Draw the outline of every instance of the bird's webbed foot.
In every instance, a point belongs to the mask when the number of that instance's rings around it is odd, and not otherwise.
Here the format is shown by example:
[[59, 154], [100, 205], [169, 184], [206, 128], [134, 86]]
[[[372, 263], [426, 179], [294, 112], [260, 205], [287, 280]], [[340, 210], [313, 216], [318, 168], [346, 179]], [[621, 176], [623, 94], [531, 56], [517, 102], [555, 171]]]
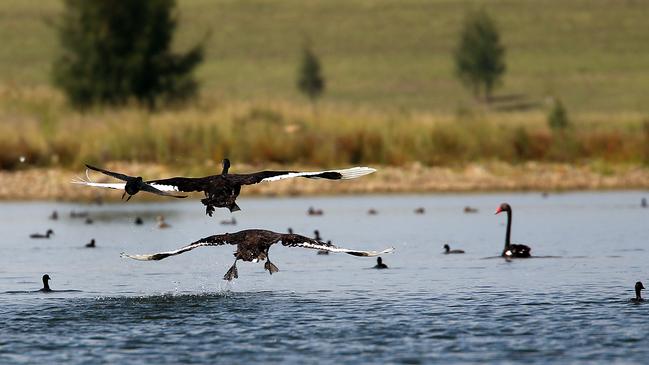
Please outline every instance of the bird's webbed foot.
[[235, 262], [232, 266], [226, 273], [223, 278], [225, 280], [230, 281], [234, 279], [238, 278], [238, 271], [236, 265], [236, 260]]
[[271, 275], [274, 273], [279, 272], [279, 271], [278, 267], [269, 261], [267, 260], [264, 265], [264, 269], [268, 271]]
[[209, 203], [207, 197], [206, 199], [202, 199], [201, 201], [205, 206], [206, 204], [206, 214], [211, 217], [212, 217], [213, 214], [215, 210], [215, 207]]

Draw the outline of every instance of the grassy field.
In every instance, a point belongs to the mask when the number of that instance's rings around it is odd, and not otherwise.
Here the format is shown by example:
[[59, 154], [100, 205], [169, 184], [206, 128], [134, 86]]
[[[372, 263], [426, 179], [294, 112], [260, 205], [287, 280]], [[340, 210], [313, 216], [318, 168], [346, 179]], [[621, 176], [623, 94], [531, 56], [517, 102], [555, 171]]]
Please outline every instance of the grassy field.
[[[172, 166], [184, 173], [210, 173], [225, 155], [238, 163], [310, 167], [355, 164], [455, 166], [504, 162], [515, 165], [530, 161], [583, 164], [606, 175], [610, 166], [649, 164], [649, 103], [645, 102], [649, 83], [649, 45], [646, 41], [646, 25], [649, 9], [642, 1], [529, 1], [507, 0], [493, 1], [355, 0], [299, 1], [179, 0], [181, 24], [176, 47], [183, 50], [211, 31], [207, 47], [207, 59], [196, 73], [203, 85], [201, 95], [183, 109], [168, 109], [153, 113], [133, 106], [118, 110], [95, 109], [80, 113], [69, 108], [61, 93], [49, 86], [49, 68], [58, 48], [52, 24], [61, 9], [61, 1], [32, 2], [8, 0], [0, 2], [0, 39], [4, 40], [0, 53], [0, 170], [50, 166], [77, 169], [87, 162], [127, 161]], [[507, 50], [508, 69], [503, 87], [496, 92], [497, 102], [489, 106], [474, 102], [453, 76], [452, 53], [465, 12], [483, 5], [500, 25]], [[323, 59], [328, 91], [315, 110], [294, 88], [300, 46], [308, 36]], [[563, 133], [549, 131], [546, 120], [551, 96], [562, 98], [573, 126]]]
[[[649, 113], [646, 92], [649, 88], [649, 46], [646, 23], [649, 8], [643, 0], [588, 0], [553, 1], [513, 0], [468, 1], [452, 0], [321, 0], [317, 1], [225, 0], [178, 0], [181, 22], [176, 48], [186, 48], [210, 30], [206, 61], [197, 72], [205, 95], [220, 102], [304, 102], [295, 89], [295, 78], [300, 46], [308, 36], [322, 58], [327, 81], [324, 102], [351, 108], [367, 108], [383, 110], [428, 111], [451, 114], [474, 106], [471, 97], [454, 78], [451, 54], [466, 10], [484, 6], [499, 24], [507, 51], [508, 70], [502, 88], [496, 92], [503, 102], [498, 104], [502, 110], [535, 111], [544, 110], [546, 97], [559, 96], [571, 113]], [[51, 25], [62, 6], [59, 0], [33, 1], [5, 0], [0, 3], [0, 39], [4, 40], [0, 52], [0, 83], [7, 88], [48, 86], [50, 63], [57, 52], [56, 36]]]

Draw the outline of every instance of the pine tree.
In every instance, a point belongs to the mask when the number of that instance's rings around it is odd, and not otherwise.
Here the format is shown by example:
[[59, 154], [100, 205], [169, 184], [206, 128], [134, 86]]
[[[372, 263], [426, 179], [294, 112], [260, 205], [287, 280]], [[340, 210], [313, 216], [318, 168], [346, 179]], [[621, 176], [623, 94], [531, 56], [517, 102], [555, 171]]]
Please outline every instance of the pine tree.
[[501, 44], [498, 30], [492, 19], [483, 11], [472, 13], [466, 18], [460, 37], [460, 41], [455, 53], [456, 72], [461, 81], [470, 89], [478, 99], [483, 93], [485, 98], [489, 102], [494, 87], [499, 84], [506, 69], [504, 57], [506, 48]]
[[133, 100], [152, 108], [163, 102], [182, 100], [194, 95], [198, 86], [191, 73], [203, 58], [203, 47], [200, 43], [182, 55], [170, 52], [171, 41], [177, 24], [174, 0], [121, 1], [103, 0], [64, 0], [65, 8], [61, 19], [57, 26], [62, 52], [53, 65], [53, 83], [63, 90], [72, 104], [81, 108], [96, 104], [121, 105]]

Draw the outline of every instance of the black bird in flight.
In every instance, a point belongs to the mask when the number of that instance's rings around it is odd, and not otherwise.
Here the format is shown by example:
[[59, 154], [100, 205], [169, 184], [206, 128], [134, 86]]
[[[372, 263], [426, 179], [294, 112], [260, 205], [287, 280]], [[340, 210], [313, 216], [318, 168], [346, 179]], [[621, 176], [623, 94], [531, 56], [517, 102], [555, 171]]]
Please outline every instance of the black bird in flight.
[[286, 233], [279, 233], [266, 230], [252, 229], [232, 233], [220, 234], [207, 237], [176, 250], [152, 254], [134, 255], [122, 253], [120, 256], [142, 261], [159, 260], [172, 256], [181, 254], [199, 247], [208, 246], [236, 245], [235, 262], [225, 275], [223, 279], [229, 281], [239, 276], [236, 264], [238, 260], [253, 262], [266, 261], [263, 268], [272, 274], [280, 270], [269, 259], [269, 250], [272, 245], [279, 242], [283, 245], [289, 247], [297, 247], [320, 250], [337, 253], [344, 253], [356, 256], [372, 257], [392, 252], [395, 248], [389, 248], [379, 252], [347, 249], [338, 247], [330, 243], [325, 243], [321, 241], [296, 234]]
[[236, 202], [242, 186], [256, 184], [262, 182], [276, 181], [291, 178], [300, 177], [312, 179], [326, 179], [330, 180], [353, 179], [375, 172], [375, 169], [367, 167], [355, 167], [346, 169], [311, 172], [287, 171], [264, 171], [247, 174], [232, 174], [228, 173], [230, 162], [227, 158], [222, 161], [223, 168], [221, 174], [197, 178], [185, 177], [175, 177], [163, 179], [145, 181], [140, 177], [134, 177], [98, 168], [90, 165], [86, 165], [88, 169], [100, 172], [126, 182], [124, 183], [101, 183], [91, 181], [86, 171], [87, 180], [81, 179], [74, 180], [73, 183], [96, 187], [124, 190], [123, 198], [127, 193], [129, 199], [140, 191], [144, 191], [160, 195], [183, 198], [187, 195], [176, 195], [180, 192], [203, 192], [206, 197], [200, 201], [206, 206], [206, 214], [211, 216], [216, 208], [227, 208], [232, 212], [240, 210]]

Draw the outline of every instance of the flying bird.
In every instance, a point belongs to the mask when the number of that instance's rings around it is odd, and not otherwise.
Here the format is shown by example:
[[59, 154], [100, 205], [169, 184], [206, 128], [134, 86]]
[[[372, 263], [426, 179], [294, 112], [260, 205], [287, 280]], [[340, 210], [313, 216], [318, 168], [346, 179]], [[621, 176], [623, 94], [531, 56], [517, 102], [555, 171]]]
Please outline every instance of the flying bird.
[[279, 233], [266, 230], [252, 229], [236, 232], [209, 236], [176, 250], [152, 254], [134, 255], [122, 253], [120, 256], [142, 261], [159, 260], [189, 251], [199, 247], [227, 245], [236, 245], [235, 262], [224, 276], [224, 280], [231, 280], [238, 277], [238, 271], [236, 265], [238, 260], [250, 262], [266, 261], [263, 268], [272, 274], [280, 270], [269, 260], [269, 250], [272, 245], [279, 242], [283, 245], [289, 247], [297, 247], [321, 250], [337, 253], [344, 253], [356, 256], [372, 257], [392, 252], [395, 248], [389, 248], [380, 252], [356, 250], [341, 248], [334, 245], [300, 235], [287, 233]]
[[87, 180], [81, 179], [74, 180], [73, 183], [96, 187], [124, 190], [123, 199], [128, 193], [128, 199], [140, 191], [144, 191], [160, 195], [183, 198], [187, 195], [178, 195], [179, 192], [203, 192], [206, 197], [200, 201], [206, 206], [206, 212], [210, 217], [216, 208], [227, 208], [232, 212], [240, 210], [236, 202], [242, 186], [256, 184], [262, 182], [267, 182], [299, 177], [314, 179], [326, 179], [330, 180], [353, 179], [375, 172], [375, 169], [367, 167], [355, 167], [346, 169], [311, 172], [287, 171], [264, 171], [247, 174], [229, 174], [230, 160], [224, 159], [222, 163], [222, 174], [197, 178], [183, 177], [176, 177], [164, 179], [144, 181], [141, 177], [134, 177], [98, 168], [87, 164], [87, 168], [124, 181], [123, 183], [100, 183], [91, 181], [86, 170]]

